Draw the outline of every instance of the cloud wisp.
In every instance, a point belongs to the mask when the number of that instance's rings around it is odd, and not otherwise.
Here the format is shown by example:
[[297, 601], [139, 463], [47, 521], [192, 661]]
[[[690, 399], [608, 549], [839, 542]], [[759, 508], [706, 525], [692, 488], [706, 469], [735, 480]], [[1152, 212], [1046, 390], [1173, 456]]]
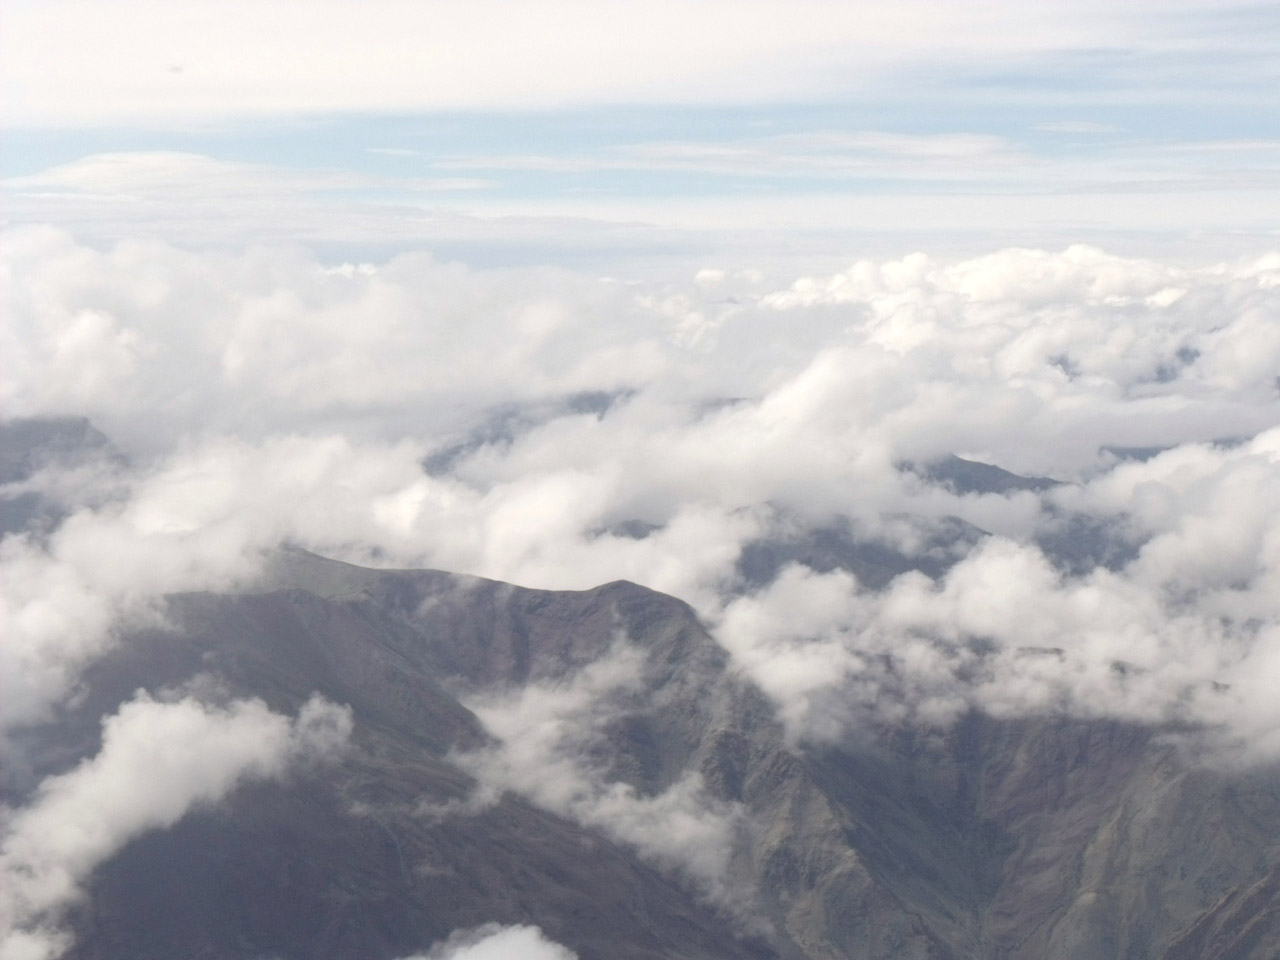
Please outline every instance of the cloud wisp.
[[[360, 158], [334, 157], [328, 167], [302, 166], [264, 150], [257, 162], [218, 158], [245, 152], [200, 138], [180, 149], [98, 152], [0, 181], [10, 215], [16, 222], [51, 222], [95, 239], [155, 235], [180, 244], [318, 243], [345, 249], [387, 250], [421, 246], [498, 254], [533, 247], [565, 262], [600, 255], [600, 246], [622, 253], [646, 244], [666, 247], [674, 260], [687, 248], [719, 249], [727, 242], [750, 246], [761, 260], [794, 243], [797, 228], [865, 243], [878, 234], [937, 245], [939, 234], [967, 236], [969, 249], [993, 228], [1042, 243], [1148, 233], [1159, 226], [1193, 252], [1205, 249], [1207, 230], [1216, 234], [1215, 248], [1231, 248], [1223, 233], [1269, 237], [1276, 216], [1275, 187], [1280, 180], [1280, 141], [1273, 136], [1090, 136], [1088, 149], [1065, 149], [1053, 131], [912, 132], [843, 128], [816, 117], [807, 128], [790, 119], [783, 133], [740, 129], [694, 138], [679, 124], [666, 139], [630, 134], [544, 152], [522, 142], [441, 147], [429, 156], [367, 151]], [[338, 126], [334, 138], [365, 136]], [[576, 125], [563, 119], [569, 139]]]
[[621, 714], [627, 691], [640, 688], [643, 654], [620, 637], [610, 654], [562, 682], [531, 683], [511, 693], [479, 695], [466, 703], [497, 742], [494, 747], [457, 757], [458, 762], [478, 779], [476, 803], [492, 800], [505, 791], [515, 792], [550, 810], [636, 848], [647, 860], [685, 877], [701, 895], [722, 908], [744, 909], [750, 892], [734, 887], [729, 862], [745, 823], [742, 809], [707, 795], [697, 773], [687, 774], [660, 793], [645, 797], [629, 784], [609, 780], [606, 770], [594, 768], [587, 756], [609, 720]]
[[213, 707], [190, 697], [172, 701], [156, 700], [142, 691], [103, 721], [102, 746], [98, 754], [69, 771], [43, 780], [27, 807], [5, 811], [0, 844], [0, 873], [5, 877], [0, 902], [0, 954], [8, 960], [43, 960], [61, 955], [70, 943], [70, 934], [60, 927], [62, 911], [81, 894], [80, 885], [94, 869], [140, 833], [173, 825], [191, 809], [218, 803], [242, 781], [280, 776], [293, 761], [328, 755], [345, 743], [353, 726], [350, 710], [313, 696], [294, 719], [271, 712], [260, 700], [241, 700]]

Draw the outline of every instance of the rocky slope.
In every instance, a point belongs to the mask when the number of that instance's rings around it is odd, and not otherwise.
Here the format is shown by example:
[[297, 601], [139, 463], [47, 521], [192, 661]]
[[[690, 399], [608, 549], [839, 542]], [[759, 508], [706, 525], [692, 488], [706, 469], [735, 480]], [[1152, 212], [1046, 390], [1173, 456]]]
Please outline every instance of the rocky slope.
[[288, 551], [254, 591], [231, 595], [191, 594], [169, 598], [165, 625], [134, 631], [87, 671], [81, 698], [56, 722], [22, 731], [16, 741], [28, 767], [7, 771], [8, 802], [19, 805], [42, 776], [62, 771], [98, 749], [99, 719], [142, 688], [157, 692], [198, 685], [208, 696], [259, 696], [275, 710], [294, 714], [315, 691], [354, 710], [352, 745], [334, 764], [239, 788], [227, 803], [191, 812], [170, 829], [145, 834], [97, 869], [72, 917], [74, 958], [402, 957], [483, 922], [532, 923], [585, 959], [665, 957], [897, 958], [1267, 960], [1280, 955], [1280, 770], [1216, 771], [1186, 757], [1164, 732], [1113, 722], [1050, 717], [999, 720], [973, 713], [947, 730], [869, 730], [850, 742], [818, 746], [789, 743], [766, 697], [739, 676], [689, 606], [623, 581], [582, 592], [539, 591], [435, 572], [371, 571]]

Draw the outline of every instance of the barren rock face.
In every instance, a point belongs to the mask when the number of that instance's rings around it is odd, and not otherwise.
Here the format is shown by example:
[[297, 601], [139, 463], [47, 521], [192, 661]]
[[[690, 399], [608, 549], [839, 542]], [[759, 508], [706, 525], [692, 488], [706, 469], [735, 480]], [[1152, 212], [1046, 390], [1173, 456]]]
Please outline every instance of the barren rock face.
[[244, 783], [222, 804], [197, 807], [169, 828], [146, 832], [95, 870], [67, 915], [72, 957], [402, 957], [484, 923], [532, 924], [582, 957], [1035, 958], [1271, 958], [1280, 950], [1275, 868], [1280, 834], [1280, 773], [1273, 769], [1220, 771], [1185, 753], [1167, 732], [1114, 722], [1047, 717], [1004, 721], [973, 713], [946, 729], [884, 728], [822, 745], [789, 742], [767, 699], [732, 669], [727, 656], [682, 602], [621, 581], [580, 593], [538, 591], [441, 573], [371, 571], [295, 552], [282, 554], [254, 593], [174, 595], [161, 626], [136, 630], [84, 675], [85, 695], [58, 722], [25, 729], [13, 741], [27, 767], [8, 776], [15, 805], [31, 797], [35, 784], [98, 751], [98, 721], [143, 688], [157, 693], [199, 689], [207, 699], [260, 698], [275, 712], [294, 715], [313, 693], [352, 709], [354, 727], [346, 750], [270, 781]]

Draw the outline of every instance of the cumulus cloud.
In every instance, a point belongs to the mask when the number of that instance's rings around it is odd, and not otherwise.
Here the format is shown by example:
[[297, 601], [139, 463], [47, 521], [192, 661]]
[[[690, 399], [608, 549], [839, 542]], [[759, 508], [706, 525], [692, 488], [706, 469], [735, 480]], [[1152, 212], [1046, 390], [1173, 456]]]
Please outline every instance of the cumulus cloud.
[[1141, 543], [1131, 561], [1114, 570], [1099, 566], [1080, 576], [1065, 575], [1036, 545], [1000, 537], [986, 538], [936, 582], [919, 573], [903, 574], [880, 592], [864, 589], [847, 573], [789, 567], [765, 589], [727, 603], [717, 631], [744, 671], [778, 702], [794, 736], [834, 738], [857, 722], [911, 719], [939, 725], [974, 707], [999, 715], [1058, 714], [1122, 718], [1144, 723], [1191, 725], [1211, 730], [1220, 746], [1274, 760], [1280, 715], [1265, 688], [1274, 680], [1278, 620], [1275, 541], [1280, 534], [1280, 515], [1269, 493], [1277, 481], [1279, 435], [1273, 430], [1237, 446], [1185, 445], [1141, 462], [1123, 464], [1091, 481], [1050, 495], [1060, 503], [1089, 506]]
[[[384, 264], [328, 268], [299, 251], [255, 249], [240, 255], [198, 255], [158, 243], [122, 243], [100, 252], [53, 230], [29, 229], [6, 233], [3, 251], [13, 305], [5, 333], [13, 358], [6, 408], [14, 413], [86, 412], [128, 443], [214, 430], [256, 437], [297, 430], [432, 435], [460, 430], [482, 410], [586, 393], [629, 391], [633, 401], [611, 409], [664, 440], [670, 431], [706, 446], [689, 414], [706, 401], [739, 397], [755, 403], [701, 419], [721, 437], [750, 432], [762, 459], [774, 453], [794, 420], [798, 448], [818, 432], [857, 431], [858, 448], [891, 442], [900, 457], [967, 450], [1019, 469], [1053, 473], [1083, 469], [1103, 444], [1165, 443], [1257, 432], [1273, 423], [1275, 342], [1267, 317], [1276, 309], [1276, 258], [1192, 269], [1112, 256], [1085, 246], [1058, 253], [1015, 249], [949, 265], [918, 255], [883, 263], [861, 262], [836, 275], [801, 278], [772, 291], [767, 279], [720, 282], [618, 284], [545, 269], [478, 271], [408, 254]], [[590, 416], [552, 425], [570, 454], [594, 437]], [[91, 333], [113, 348], [67, 352], [60, 344]]]
[[5, 694], [0, 729], [35, 721], [72, 688], [79, 668], [108, 648], [119, 624], [156, 615], [155, 602], [168, 593], [202, 589], [226, 589], [247, 583], [259, 571], [263, 556], [304, 528], [329, 530], [331, 549], [351, 540], [368, 541], [367, 531], [382, 525], [380, 503], [420, 479], [419, 450], [411, 446], [372, 450], [367, 458], [339, 438], [297, 439], [258, 449], [227, 440], [180, 453], [154, 469], [141, 469], [116, 497], [103, 504], [80, 507], [46, 538], [8, 536], [0, 544], [5, 584], [0, 610], [6, 641], [0, 652]]
[[[152, 241], [91, 248], [54, 229], [9, 231], [2, 246], [12, 304], [3, 334], [15, 358], [6, 408], [24, 414], [89, 413], [137, 456], [110, 498], [88, 498], [50, 535], [4, 540], [7, 723], [25, 723], [62, 698], [123, 617], [145, 615], [162, 593], [248, 583], [266, 552], [286, 541], [359, 562], [432, 566], [543, 587], [580, 588], [623, 577], [692, 601], [747, 672], [773, 696], [797, 736], [831, 736], [872, 703], [876, 717], [941, 722], [972, 705], [1004, 714], [1050, 710], [1203, 723], [1262, 744], [1275, 722], [1256, 680], [1274, 645], [1276, 439], [1280, 254], [1198, 266], [1116, 256], [1095, 248], [1009, 249], [954, 262], [917, 254], [799, 278], [717, 263], [681, 276], [628, 284], [546, 269], [476, 270], [410, 253], [385, 263], [327, 266], [298, 248], [195, 253]], [[779, 553], [777, 582], [755, 583], [738, 568], [745, 550], [823, 531], [846, 531], [850, 552], [889, 558], [874, 584], [858, 581], [856, 561]], [[945, 483], [922, 467], [952, 453], [1062, 483], [972, 490]], [[89, 315], [103, 349], [62, 350]]]
[[139, 834], [173, 825], [191, 809], [217, 803], [244, 780], [279, 776], [293, 760], [329, 754], [344, 744], [353, 725], [350, 710], [313, 696], [293, 719], [272, 712], [259, 700], [243, 700], [213, 707], [189, 697], [170, 702], [157, 700], [142, 691], [104, 720], [101, 751], [69, 771], [43, 780], [27, 807], [5, 811], [0, 846], [0, 873], [5, 877], [0, 902], [0, 954], [8, 960], [58, 957], [71, 941], [58, 925], [60, 911], [80, 894], [80, 885], [93, 869]]
[[575, 960], [576, 954], [567, 948], [547, 938], [538, 927], [526, 925], [501, 926], [497, 924], [489, 924], [469, 930], [456, 931], [445, 941], [435, 946], [429, 952], [404, 960]]
[[[591, 390], [617, 390], [662, 374], [661, 328], [639, 337], [626, 288], [543, 268], [483, 273], [435, 261], [427, 254], [405, 254], [384, 265], [325, 266], [300, 251], [255, 249], [239, 255], [193, 254], [159, 242], [124, 242], [103, 253], [76, 243], [63, 233], [42, 227], [6, 232], [1, 253], [12, 306], [4, 334], [11, 357], [5, 405], [9, 415], [75, 411], [89, 415], [119, 436], [146, 413], [154, 437], [217, 428], [245, 435], [328, 424], [358, 427], [377, 419], [394, 431], [418, 420], [424, 428], [448, 426], [450, 415], [511, 401]], [[145, 433], [120, 438], [140, 442]]]

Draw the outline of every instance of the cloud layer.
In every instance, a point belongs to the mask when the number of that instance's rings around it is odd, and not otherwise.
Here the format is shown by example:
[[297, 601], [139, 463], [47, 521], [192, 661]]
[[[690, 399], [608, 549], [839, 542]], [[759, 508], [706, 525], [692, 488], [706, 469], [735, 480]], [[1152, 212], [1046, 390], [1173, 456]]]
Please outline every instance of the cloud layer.
[[[81, 475], [82, 505], [51, 535], [5, 539], [7, 723], [26, 723], [63, 697], [122, 616], [143, 616], [168, 590], [227, 587], [252, 577], [264, 553], [285, 541], [362, 562], [434, 566], [543, 587], [587, 587], [616, 577], [635, 580], [693, 601], [746, 671], [774, 696], [797, 737], [833, 735], [860, 717], [943, 722], [971, 705], [1003, 713], [1054, 711], [1205, 724], [1273, 756], [1275, 716], [1261, 678], [1275, 675], [1277, 513], [1266, 492], [1277, 483], [1280, 255], [1193, 266], [1113, 256], [1095, 248], [1009, 249], [958, 262], [916, 255], [799, 277], [712, 263], [690, 275], [627, 283], [547, 269], [477, 270], [411, 253], [381, 264], [324, 265], [297, 248], [196, 253], [149, 241], [94, 249], [50, 229], [21, 229], [4, 237], [5, 275], [13, 307], [3, 334], [15, 371], [6, 382], [6, 410], [31, 415], [86, 413], [131, 449], [135, 464], [104, 471], [96, 499]], [[968, 493], [920, 467], [952, 453], [1063, 482], [1056, 486]], [[817, 531], [841, 531], [856, 556], [898, 557], [870, 578], [863, 561], [817, 562], [794, 546]], [[783, 559], [761, 583], [742, 573], [743, 550], [766, 543]]]

